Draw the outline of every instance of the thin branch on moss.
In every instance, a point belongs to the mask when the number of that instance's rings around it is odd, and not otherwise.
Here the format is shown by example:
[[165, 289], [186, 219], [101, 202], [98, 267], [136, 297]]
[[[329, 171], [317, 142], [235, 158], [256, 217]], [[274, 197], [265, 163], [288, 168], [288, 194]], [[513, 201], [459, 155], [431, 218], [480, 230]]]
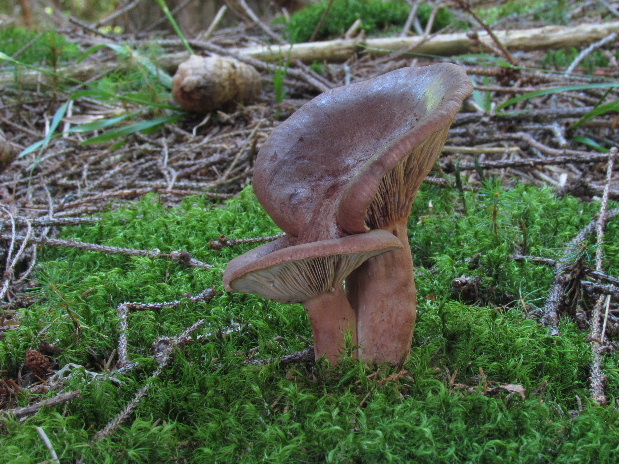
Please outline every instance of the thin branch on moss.
[[[67, 240], [54, 239], [43, 237], [31, 237], [27, 235], [25, 236], [14, 236], [15, 239], [25, 241], [22, 243], [33, 243], [40, 244], [52, 247], [64, 247], [109, 254], [119, 254], [127, 256], [132, 256], [149, 257], [153, 259], [160, 258], [172, 260], [188, 267], [196, 267], [204, 269], [212, 269], [214, 266], [195, 259], [188, 252], [180, 250], [167, 253], [162, 253], [159, 249], [147, 250], [142, 250], [101, 245], [92, 244], [92, 243], [79, 242], [73, 239]], [[11, 240], [11, 234], [0, 234], [0, 239]]]
[[[247, 328], [247, 325], [243, 326], [233, 321], [227, 329], [219, 332], [214, 332], [196, 336], [195, 339], [191, 339], [187, 341], [187, 345], [191, 342], [208, 343], [215, 337], [229, 335]], [[165, 348], [173, 341], [173, 337], [160, 337], [152, 344], [152, 348], [155, 353], [155, 357], [160, 357]]]
[[312, 347], [284, 356], [280, 358], [269, 358], [261, 360], [255, 360], [247, 362], [247, 364], [258, 365], [263, 365], [275, 363], [278, 363], [283, 366], [294, 363], [315, 363], [315, 356], [314, 349], [315, 348]]
[[[78, 368], [80, 373], [85, 375], [91, 378], [91, 381], [98, 380], [108, 380], [118, 385], [122, 385], [122, 382], [112, 376], [107, 372], [102, 373], [90, 371], [81, 365], [73, 363], [67, 363], [50, 377], [46, 379], [46, 384], [49, 385], [62, 387], [65, 384], [67, 379], [71, 378], [74, 371]], [[116, 352], [114, 349], [110, 358], [112, 358]]]
[[[145, 311], [144, 310], [158, 311], [164, 308], [176, 308], [184, 301], [176, 300], [176, 301], [157, 303], [143, 303], [135, 302], [131, 303], [127, 302], [123, 303], [118, 306], [117, 311], [120, 321], [118, 349], [118, 367], [125, 367], [131, 364], [128, 359], [128, 315], [131, 310]], [[209, 302], [218, 292], [213, 288], [207, 288], [197, 296], [187, 298], [192, 302]]]
[[17, 216], [14, 219], [16, 223], [20, 225], [26, 225], [29, 223], [34, 227], [58, 227], [70, 225], [92, 224], [100, 221], [102, 219], [93, 217], [92, 218], [84, 217], [62, 217], [64, 218], [47, 217], [30, 219], [25, 217]]
[[[171, 195], [186, 196], [188, 193], [193, 195], [197, 193], [205, 193], [203, 192], [191, 192], [172, 190], [168, 189], [168, 184], [164, 182], [153, 188], [131, 189], [112, 191], [95, 195], [59, 205], [58, 210], [63, 211], [70, 210], [88, 203], [94, 203], [100, 201], [105, 201], [107, 205], [111, 199], [119, 197], [130, 198], [136, 198], [151, 193], [157, 193], [161, 195]], [[224, 180], [217, 180], [204, 184], [200, 183], [198, 188], [210, 189], [226, 183]]]
[[221, 235], [217, 240], [212, 240], [209, 244], [212, 249], [219, 250], [225, 247], [232, 247], [237, 245], [248, 244], [253, 244], [264, 243], [268, 242], [273, 241], [286, 235], [285, 233], [280, 233], [282, 234], [252, 238], [241, 239], [229, 238], [225, 235]]
[[308, 42], [314, 42], [321, 31], [326, 20], [333, 6], [334, 0], [329, 0], [329, 1], [315, 28]]
[[54, 406], [66, 403], [76, 398], [80, 397], [81, 391], [77, 390], [78, 391], [73, 391], [62, 393], [50, 398], [42, 400], [37, 403], [28, 406], [11, 409], [0, 412], [3, 414], [9, 414], [21, 419], [32, 415], [39, 411], [42, 408], [48, 406]]
[[438, 2], [433, 8], [430, 13], [422, 38], [429, 38], [431, 34], [434, 23], [437, 15], [440, 9], [450, 7], [454, 5], [450, 2]]
[[46, 447], [50, 453], [51, 459], [51, 461], [59, 463], [60, 461], [58, 457], [51, 441], [42, 427], [36, 427], [37, 432], [43, 441]]
[[443, 153], [480, 154], [495, 154], [518, 153], [522, 153], [521, 148], [516, 146], [506, 147], [501, 147], [477, 146], [473, 147], [463, 146], [457, 146], [445, 145], [442, 149]]
[[[512, 255], [512, 259], [516, 261], [528, 261], [533, 263], [542, 264], [552, 267], [557, 266], [557, 260], [549, 258], [525, 255]], [[586, 275], [603, 282], [608, 282], [609, 284], [619, 286], [619, 278], [614, 277], [604, 273], [589, 269], [585, 269]], [[608, 211], [609, 220], [619, 214], [619, 209], [615, 209]]]
[[[606, 307], [604, 322], [603, 321], [604, 331], [607, 324], [608, 314], [608, 309], [610, 305], [610, 295], [599, 297], [593, 311], [590, 324], [591, 330], [590, 338], [592, 349], [592, 361], [590, 377], [590, 389], [593, 399], [600, 404], [606, 404], [608, 400], [605, 393], [605, 388], [606, 377], [604, 374], [602, 365], [603, 343], [604, 333], [601, 327], [601, 314], [603, 307]], [[595, 227], [597, 239], [596, 244], [596, 271], [601, 272], [603, 268], [603, 250], [605, 230], [608, 219], [607, 209], [609, 197], [608, 193], [613, 171], [615, 157], [617, 154], [617, 148], [613, 147], [610, 152], [610, 155], [607, 167], [607, 173], [606, 184], [600, 207], [600, 211], [595, 222]]]
[[176, 346], [182, 346], [196, 330], [206, 323], [206, 319], [201, 319], [195, 323], [178, 336], [171, 339], [160, 354], [156, 357], [158, 366], [151, 376], [147, 379], [145, 384], [137, 391], [134, 397], [117, 416], [102, 429], [93, 436], [92, 442], [98, 441], [113, 434], [139, 404], [142, 399], [146, 396], [152, 383], [163, 371], [167, 366], [171, 358], [173, 351]]
[[[556, 269], [554, 282], [549, 291], [545, 305], [542, 311], [542, 323], [549, 327], [549, 331], [551, 335], [559, 335], [558, 322], [559, 324], [559, 311], [564, 301], [564, 297], [567, 285], [570, 281], [570, 271], [576, 262], [581, 259], [581, 249], [587, 236], [596, 229], [597, 220], [593, 220], [573, 239], [566, 245], [561, 256], [556, 263]], [[614, 209], [607, 212], [607, 221], [619, 213], [619, 209]]]

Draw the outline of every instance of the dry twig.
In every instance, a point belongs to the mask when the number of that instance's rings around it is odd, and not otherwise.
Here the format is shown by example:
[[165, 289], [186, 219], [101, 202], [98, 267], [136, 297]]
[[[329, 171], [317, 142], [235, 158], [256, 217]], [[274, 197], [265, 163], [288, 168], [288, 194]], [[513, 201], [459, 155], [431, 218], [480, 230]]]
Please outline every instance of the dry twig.
[[10, 414], [21, 419], [32, 415], [39, 411], [42, 408], [48, 406], [54, 406], [71, 401], [76, 398], [80, 397], [81, 392], [79, 391], [73, 391], [62, 393], [50, 398], [42, 400], [34, 404], [28, 406], [11, 409], [1, 412], [7, 414]]
[[[122, 368], [131, 365], [128, 359], [128, 315], [131, 310], [138, 310], [142, 311], [146, 310], [157, 311], [166, 308], [176, 308], [183, 302], [177, 299], [177, 301], [158, 303], [142, 303], [138, 302], [128, 303], [128, 302], [120, 304], [117, 309], [120, 321], [120, 332], [118, 344], [118, 366]], [[207, 288], [197, 296], [193, 297], [189, 297], [189, 300], [195, 303], [200, 302], [209, 302], [217, 293], [214, 288]]]
[[[585, 240], [589, 234], [595, 230], [597, 223], [597, 219], [589, 223], [579, 234], [566, 245], [560, 258], [556, 263], [556, 269], [554, 282], [550, 290], [544, 307], [542, 311], [542, 324], [549, 326], [549, 331], [551, 335], [559, 335], [558, 325], [560, 308], [563, 303], [566, 285], [570, 282], [570, 277], [569, 273], [576, 261], [581, 259], [581, 250]], [[607, 212], [606, 217], [606, 221], [619, 214], [619, 209], [615, 209]]]
[[176, 346], [181, 346], [188, 341], [192, 334], [199, 328], [207, 322], [203, 319], [198, 321], [179, 335], [170, 340], [162, 352], [157, 354], [157, 368], [151, 376], [147, 379], [145, 384], [137, 391], [134, 397], [117, 416], [102, 429], [93, 436], [92, 442], [99, 441], [104, 438], [112, 435], [117, 429], [128, 417], [139, 404], [142, 399], [146, 396], [153, 380], [157, 378], [167, 366], [171, 358], [173, 351]]
[[242, 239], [229, 238], [225, 235], [221, 235], [217, 240], [213, 240], [210, 242], [210, 246], [212, 249], [219, 250], [225, 247], [230, 247], [243, 244], [255, 244], [268, 242], [273, 241], [286, 235], [285, 233], [281, 233], [276, 235]]
[[[593, 399], [601, 404], [607, 404], [607, 398], [604, 391], [606, 377], [603, 372], [602, 363], [602, 356], [604, 348], [604, 333], [601, 327], [602, 308], [606, 307], [606, 316], [603, 324], [605, 329], [607, 324], [608, 310], [610, 303], [610, 294], [605, 296], [600, 296], [594, 308], [591, 320], [591, 332], [590, 337], [592, 348], [592, 361], [590, 377], [590, 388]], [[608, 217], [607, 211], [609, 195], [608, 194], [609, 187], [612, 177], [615, 158], [617, 154], [617, 147], [611, 148], [607, 169], [607, 178], [606, 187], [602, 199], [599, 213], [595, 223], [595, 227], [597, 239], [596, 246], [596, 271], [601, 272], [603, 268], [603, 255], [604, 233]]]
[[[109, 254], [121, 254], [127, 256], [134, 256], [169, 259], [189, 267], [196, 267], [206, 269], [212, 269], [214, 266], [195, 259], [187, 251], [173, 251], [169, 253], [162, 253], [159, 249], [147, 250], [142, 250], [109, 246], [80, 242], [73, 239], [67, 240], [53, 239], [45, 237], [15, 236], [7, 234], [0, 234], [0, 239], [9, 240], [13, 239], [22, 240], [22, 245], [27, 242], [45, 245], [52, 247], [64, 247], [96, 252], [101, 252]], [[2, 296], [2, 292], [0, 292], [0, 297]]]

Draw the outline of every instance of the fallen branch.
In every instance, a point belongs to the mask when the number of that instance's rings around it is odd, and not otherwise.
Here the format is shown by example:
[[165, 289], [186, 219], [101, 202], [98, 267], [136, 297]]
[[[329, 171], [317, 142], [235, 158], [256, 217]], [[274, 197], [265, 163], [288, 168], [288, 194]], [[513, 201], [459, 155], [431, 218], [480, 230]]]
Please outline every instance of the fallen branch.
[[275, 235], [252, 238], [240, 239], [230, 238], [225, 235], [221, 235], [217, 240], [210, 241], [209, 246], [215, 250], [219, 250], [225, 247], [230, 247], [243, 244], [254, 244], [270, 242], [282, 237], [285, 236], [285, 233]]
[[259, 365], [265, 365], [274, 363], [278, 363], [283, 366], [294, 363], [315, 363], [315, 357], [314, 348], [310, 347], [300, 351], [284, 356], [280, 358], [270, 358], [259, 360], [250, 361], [246, 364]]
[[[492, 40], [500, 52], [508, 62], [514, 66], [520, 65], [519, 64], [507, 49], [501, 40], [496, 36], [494, 32], [481, 18], [473, 9], [469, 1], [465, 0], [456, 0], [456, 4], [474, 18], [477, 22], [486, 32]], [[480, 35], [474, 32], [476, 41]]]
[[51, 460], [58, 463], [60, 462], [59, 460], [56, 452], [51, 441], [42, 427], [36, 427], [36, 429], [39, 435], [40, 436], [49, 452], [50, 452]]
[[145, 384], [137, 391], [134, 397], [117, 416], [102, 429], [93, 436], [92, 442], [100, 441], [102, 439], [113, 434], [116, 430], [128, 417], [131, 413], [139, 404], [142, 398], [146, 396], [153, 380], [159, 376], [167, 366], [171, 358], [174, 348], [178, 345], [184, 344], [196, 330], [206, 323], [206, 319], [201, 319], [187, 329], [181, 334], [171, 339], [169, 343], [164, 347], [163, 351], [157, 354], [157, 360], [158, 364], [157, 368], [151, 376], [147, 379]]
[[36, 413], [42, 408], [48, 406], [56, 406], [70, 401], [76, 398], [80, 397], [81, 392], [79, 390], [58, 394], [57, 396], [43, 400], [39, 402], [25, 407], [22, 407], [1, 411], [5, 414], [10, 414], [18, 418], [26, 417]]
[[[279, 63], [283, 56], [294, 62], [298, 59], [305, 62], [322, 61], [343, 61], [360, 51], [375, 56], [408, 49], [418, 54], [455, 55], [475, 52], [475, 42], [492, 45], [494, 42], [487, 32], [478, 32], [476, 40], [471, 39], [467, 33], [439, 34], [429, 37], [403, 37], [339, 40], [254, 47], [232, 50], [236, 53], [271, 63]], [[556, 48], [578, 47], [600, 40], [614, 32], [619, 32], [619, 21], [597, 24], [588, 24], [573, 26], [551, 26], [520, 30], [494, 31], [495, 35], [507, 49], [523, 51]], [[162, 56], [158, 62], [159, 66], [169, 71], [175, 69], [179, 63], [189, 58], [187, 52]], [[193, 41], [192, 46], [196, 45]]]
[[[489, 160], [474, 162], [461, 162], [459, 166], [460, 170], [487, 169], [497, 169], [519, 167], [533, 167], [547, 165], [562, 165], [570, 163], [592, 163], [608, 161], [608, 154], [591, 153], [586, 155], [570, 155], [546, 158], [511, 159], [505, 160]], [[442, 166], [446, 172], [452, 172], [455, 168], [452, 162], [448, 161]], [[506, 153], [509, 150], [505, 149]]]
[[[146, 310], [157, 311], [166, 308], [176, 308], [181, 304], [181, 300], [158, 303], [152, 303], [126, 302], [119, 305], [117, 311], [120, 321], [120, 332], [118, 344], [118, 366], [122, 368], [131, 364], [128, 359], [128, 316], [130, 310]], [[207, 288], [198, 295], [188, 299], [193, 302], [209, 302], [217, 293], [214, 288]]]
[[[575, 263], [580, 257], [583, 243], [589, 234], [596, 229], [597, 219], [589, 223], [579, 234], [566, 245], [561, 257], [556, 263], [556, 269], [554, 282], [550, 290], [544, 307], [542, 311], [542, 324], [549, 326], [549, 331], [551, 335], [559, 335], [558, 322], [559, 324], [559, 311], [564, 299], [565, 291], [570, 279], [569, 273]], [[614, 209], [607, 212], [607, 221], [619, 213], [619, 209]]]
[[[511, 258], [518, 262], [527, 261], [532, 263], [541, 264], [552, 267], [556, 267], [558, 262], [559, 261], [549, 258], [524, 255], [513, 255]], [[608, 291], [614, 291], [609, 287], [615, 286], [619, 286], [619, 279], [617, 278], [595, 270], [589, 269], [585, 269], [585, 273], [590, 277], [600, 281], [609, 283]], [[612, 210], [609, 212], [613, 217], [618, 214], [618, 210]], [[587, 282], [583, 282], [584, 285]]]
[[[608, 312], [610, 304], [611, 295], [601, 296], [598, 299], [593, 311], [590, 325], [591, 329], [590, 338], [592, 350], [592, 361], [590, 377], [590, 389], [593, 399], [600, 404], [606, 404], [608, 400], [605, 394], [605, 388], [606, 377], [603, 372], [602, 361], [602, 357], [604, 346], [605, 329], [607, 324]], [[596, 244], [596, 271], [601, 272], [603, 268], [603, 249], [605, 230], [608, 219], [607, 210], [609, 197], [608, 192], [612, 177], [615, 157], [617, 154], [617, 148], [615, 147], [610, 150], [610, 156], [607, 167], [607, 171], [606, 184], [600, 207], [600, 211], [596, 219], [595, 227], [597, 239]], [[603, 329], [601, 326], [601, 314], [604, 307], [606, 308]]]
[[[224, 55], [251, 58], [264, 62], [279, 64], [283, 57], [291, 62], [298, 60], [305, 62], [322, 61], [344, 61], [359, 52], [376, 56], [385, 55], [398, 51], [409, 50], [413, 53], [450, 56], [475, 52], [477, 45], [492, 46], [494, 39], [486, 32], [478, 32], [473, 40], [468, 33], [438, 34], [430, 37], [421, 36], [361, 39], [361, 38], [290, 44], [283, 44], [235, 49], [224, 49], [209, 42], [191, 41], [192, 47], [218, 54], [217, 48]], [[518, 30], [495, 31], [494, 35], [509, 51], [522, 51], [557, 48], [581, 47], [603, 39], [613, 33], [619, 33], [619, 22], [609, 22], [598, 24], [587, 24], [572, 26], [555, 26]], [[13, 71], [0, 73], [0, 87], [8, 86], [18, 82], [22, 88], [31, 88], [41, 85], [50, 85], [58, 79], [51, 74], [29, 69], [20, 69], [17, 74]], [[56, 74], [80, 81], [86, 81], [94, 76], [109, 72], [117, 68], [119, 64], [112, 62], [88, 62], [57, 69]], [[174, 73], [179, 64], [189, 58], [189, 52], [171, 53], [157, 58], [157, 65], [168, 72]], [[288, 69], [289, 74], [294, 71], [304, 74], [299, 70]], [[314, 82], [319, 88], [323, 85], [319, 82]], [[162, 45], [170, 41], [157, 41]], [[292, 76], [306, 78], [307, 76]]]
[[147, 250], [142, 250], [92, 244], [92, 243], [79, 242], [73, 239], [67, 240], [54, 239], [43, 237], [29, 237], [15, 236], [11, 234], [0, 234], [0, 239], [7, 240], [21, 240], [25, 242], [40, 244], [52, 247], [65, 247], [109, 254], [120, 254], [128, 256], [134, 256], [169, 259], [189, 267], [196, 267], [206, 269], [212, 269], [214, 266], [195, 259], [187, 251], [173, 251], [169, 253], [162, 253], [159, 249]]

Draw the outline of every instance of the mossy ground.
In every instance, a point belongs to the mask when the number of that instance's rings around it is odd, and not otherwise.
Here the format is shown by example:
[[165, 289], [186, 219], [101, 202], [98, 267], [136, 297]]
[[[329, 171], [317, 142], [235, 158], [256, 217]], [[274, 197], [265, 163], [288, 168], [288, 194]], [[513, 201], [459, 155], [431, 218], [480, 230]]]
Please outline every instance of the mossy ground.
[[[405, 24], [411, 8], [406, 2], [399, 0], [382, 1], [378, 0], [335, 0], [332, 5], [316, 38], [321, 40], [338, 37], [345, 33], [356, 20], [361, 20], [360, 28], [370, 34], [379, 35], [395, 27], [398, 31]], [[311, 5], [292, 15], [286, 26], [289, 40], [294, 43], [309, 41], [329, 4], [329, 0], [325, 0]], [[439, 30], [456, 21], [451, 11], [446, 8], [441, 8], [438, 12], [433, 30]], [[421, 3], [418, 10], [420, 22], [425, 28], [433, 7], [426, 3]], [[458, 26], [463, 26], [462, 22], [458, 22]]]
[[[561, 337], [550, 337], [528, 312], [541, 305], [554, 275], [551, 269], [510, 259], [515, 252], [558, 258], [564, 245], [594, 217], [598, 206], [569, 197], [558, 200], [549, 189], [520, 185], [509, 191], [489, 181], [480, 192], [466, 194], [424, 186], [416, 202], [410, 228], [419, 292], [419, 317], [411, 358], [403, 367], [408, 373], [384, 367], [378, 371], [346, 358], [336, 370], [324, 365], [249, 365], [246, 360], [280, 357], [305, 348], [311, 332], [303, 307], [266, 301], [257, 296], [224, 293], [220, 278], [227, 262], [252, 246], [211, 250], [208, 242], [222, 234], [243, 239], [279, 232], [249, 190], [221, 205], [196, 196], [168, 211], [153, 196], [111, 212], [98, 224], [64, 228], [62, 237], [115, 246], [166, 251], [182, 249], [215, 266], [212, 270], [191, 269], [169, 261], [63, 249], [45, 250], [38, 270], [38, 303], [22, 312], [20, 326], [6, 333], [0, 344], [0, 360], [5, 376], [16, 377], [27, 351], [45, 340], [60, 349], [59, 366], [72, 362], [93, 370], [116, 349], [118, 334], [117, 305], [124, 301], [158, 302], [182, 299], [214, 285], [220, 293], [209, 303], [194, 304], [187, 299], [176, 309], [134, 312], [129, 316], [129, 351], [131, 359], [141, 361], [141, 367], [120, 377], [121, 385], [88, 377], [81, 369], [75, 370], [66, 388], [81, 390], [82, 396], [68, 405], [45, 410], [23, 423], [3, 416], [0, 447], [4, 462], [35, 463], [50, 457], [35, 428], [43, 426], [62, 462], [187, 462], [378, 463], [391, 462], [474, 463], [615, 462], [619, 448], [619, 413], [612, 407], [600, 407], [587, 401], [590, 351], [585, 334], [567, 319], [561, 323]], [[205, 342], [191, 343], [176, 351], [169, 367], [151, 383], [149, 393], [125, 425], [111, 437], [90, 445], [91, 437], [117, 415], [156, 369], [150, 348], [156, 337], [177, 335], [203, 317], [208, 324], [196, 334], [214, 334]], [[477, 300], [468, 302], [451, 292], [451, 281], [463, 274], [479, 278]], [[619, 269], [616, 220], [608, 225], [605, 267], [612, 273]], [[607, 393], [612, 399], [618, 395], [619, 367], [613, 354], [606, 357]], [[526, 400], [515, 394], [485, 395], [486, 385], [519, 384], [526, 388]], [[222, 335], [233, 322], [240, 323], [243, 330]], [[582, 253], [594, 254], [592, 245]], [[585, 405], [578, 414], [579, 400]]]
[[[12, 57], [17, 54], [16, 58], [23, 64], [55, 67], [55, 65], [78, 59], [82, 53], [78, 45], [74, 44], [66, 37], [52, 30], [42, 31], [34, 31], [21, 27], [11, 25], [0, 29], [0, 50], [7, 55]], [[4, 61], [2, 66], [7, 66]]]

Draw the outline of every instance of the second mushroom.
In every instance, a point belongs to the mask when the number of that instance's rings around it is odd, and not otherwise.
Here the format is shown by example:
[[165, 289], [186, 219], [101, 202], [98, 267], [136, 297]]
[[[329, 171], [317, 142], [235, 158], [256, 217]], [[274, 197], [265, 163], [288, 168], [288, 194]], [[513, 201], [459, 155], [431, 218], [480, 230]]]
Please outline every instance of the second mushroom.
[[350, 333], [359, 358], [368, 362], [401, 364], [410, 354], [416, 315], [416, 294], [413, 263], [407, 231], [407, 223], [417, 191], [440, 154], [449, 129], [464, 100], [472, 91], [472, 85], [463, 68], [450, 64], [400, 69], [375, 78], [331, 90], [310, 101], [275, 129], [259, 151], [254, 170], [254, 190], [261, 204], [287, 236], [274, 243], [261, 246], [231, 261], [223, 277], [227, 290], [254, 293], [281, 302], [303, 302], [309, 314], [314, 334], [316, 358], [325, 356], [335, 363], [345, 348], [345, 333]]

